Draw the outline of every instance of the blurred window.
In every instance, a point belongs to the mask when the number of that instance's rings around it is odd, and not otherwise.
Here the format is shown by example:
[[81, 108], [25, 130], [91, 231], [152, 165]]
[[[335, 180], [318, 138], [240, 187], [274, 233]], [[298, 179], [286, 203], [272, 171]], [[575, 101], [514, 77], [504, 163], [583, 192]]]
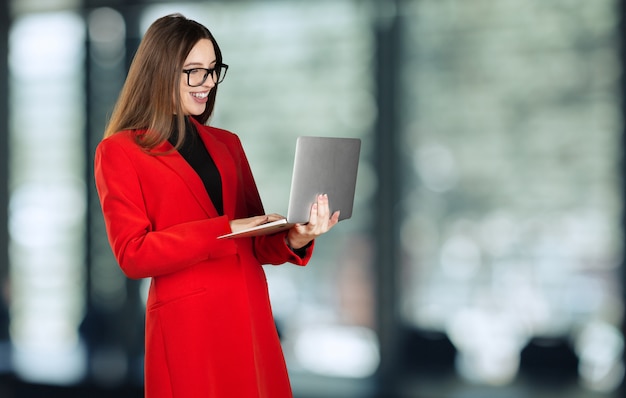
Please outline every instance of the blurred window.
[[78, 326], [84, 314], [85, 242], [84, 125], [84, 23], [80, 15], [70, 12], [29, 14], [17, 18], [11, 27], [9, 48], [10, 94], [10, 133], [9, 207], [11, 310], [11, 337], [14, 347], [14, 365], [18, 374], [25, 379], [43, 383], [74, 383], [82, 377], [84, 370], [84, 355], [78, 334]]
[[[402, 244], [408, 258], [402, 304], [404, 318], [419, 329], [446, 332], [458, 351], [457, 371], [469, 380], [499, 384], [509, 383], [517, 374], [521, 350], [534, 337], [565, 338], [580, 357], [579, 374], [583, 383], [594, 389], [612, 390], [621, 380], [623, 339], [619, 332], [623, 316], [619, 270], [623, 248], [620, 172], [622, 121], [617, 2], [612, 0], [582, 1], [511, 0], [507, 1], [423, 0], [407, 2], [403, 15], [408, 21], [403, 57], [401, 120], [406, 187], [401, 203], [406, 214], [402, 229]], [[599, 343], [602, 337], [611, 341], [599, 355], [590, 354]]]

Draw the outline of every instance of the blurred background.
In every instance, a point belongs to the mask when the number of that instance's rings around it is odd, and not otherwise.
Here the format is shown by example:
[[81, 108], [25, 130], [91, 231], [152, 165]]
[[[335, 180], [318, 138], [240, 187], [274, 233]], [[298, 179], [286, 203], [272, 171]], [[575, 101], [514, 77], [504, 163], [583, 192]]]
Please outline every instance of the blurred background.
[[624, 131], [624, 22], [625, 0], [233, 0], [229, 1], [1, 0], [0, 11], [0, 209], [0, 397], [142, 397], [143, 315], [147, 281], [128, 281], [120, 271], [109, 249], [92, 176], [93, 154], [143, 32], [158, 17], [177, 11], [208, 26], [219, 42], [229, 71], [218, 95], [217, 108], [211, 124], [236, 132], [243, 140], [267, 211], [286, 210], [296, 136], [305, 135], [360, 137], [363, 141], [354, 215], [319, 240], [314, 258], [306, 269], [288, 265], [266, 268], [272, 300], [296, 398], [357, 398], [624, 397]]

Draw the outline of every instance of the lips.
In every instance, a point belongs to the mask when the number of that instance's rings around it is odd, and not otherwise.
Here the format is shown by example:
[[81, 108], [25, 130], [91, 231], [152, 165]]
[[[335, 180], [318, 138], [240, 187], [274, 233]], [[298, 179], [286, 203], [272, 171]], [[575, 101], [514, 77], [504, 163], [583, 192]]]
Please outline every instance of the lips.
[[208, 96], [209, 92], [195, 92], [190, 94], [194, 102], [202, 105], [206, 104], [208, 100]]

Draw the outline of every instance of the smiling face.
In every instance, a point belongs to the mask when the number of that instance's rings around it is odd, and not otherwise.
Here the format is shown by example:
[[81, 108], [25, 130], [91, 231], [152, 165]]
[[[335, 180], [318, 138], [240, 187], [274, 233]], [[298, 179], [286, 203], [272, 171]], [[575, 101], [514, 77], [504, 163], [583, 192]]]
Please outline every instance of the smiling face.
[[[188, 75], [182, 72], [180, 83], [180, 94], [183, 110], [186, 115], [201, 115], [205, 110], [209, 92], [215, 87], [215, 83], [209, 75], [202, 85], [195, 87], [188, 86]], [[193, 47], [185, 60], [183, 67], [186, 70], [196, 68], [202, 68], [211, 69], [216, 66], [216, 57], [213, 45], [211, 41], [207, 39], [201, 39]]]

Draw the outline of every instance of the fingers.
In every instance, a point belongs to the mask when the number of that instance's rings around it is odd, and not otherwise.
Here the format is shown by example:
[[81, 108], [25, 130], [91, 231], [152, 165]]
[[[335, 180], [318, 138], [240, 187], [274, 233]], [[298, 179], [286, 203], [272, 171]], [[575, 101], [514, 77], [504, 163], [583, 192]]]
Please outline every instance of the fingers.
[[328, 195], [326, 194], [322, 194], [317, 196], [317, 201], [313, 204], [311, 208], [309, 222], [307, 225], [309, 228], [309, 233], [317, 235], [326, 232], [338, 222], [339, 212], [337, 211], [330, 215], [330, 209]]
[[266, 215], [261, 215], [263, 216], [258, 216], [250, 218], [249, 224], [252, 226], [257, 226], [268, 222], [269, 221], [269, 217]]
[[276, 220], [284, 219], [285, 217], [279, 214], [275, 213], [271, 213], [266, 215], [268, 219], [269, 222], [278, 221]]
[[317, 201], [317, 215], [319, 220], [327, 220], [329, 217], [329, 212], [330, 214], [328, 195], [326, 194], [322, 194], [324, 195], [319, 195]]
[[318, 204], [316, 201], [311, 207], [309, 219], [308, 223], [305, 225], [313, 225], [313, 226], [317, 224], [318, 220], [317, 213], [318, 215]]
[[311, 206], [309, 222], [305, 224], [297, 224], [289, 231], [288, 240], [291, 247], [297, 248], [305, 246], [312, 240], [329, 231], [332, 227], [338, 223], [340, 212], [336, 211], [330, 216], [330, 209], [328, 195], [324, 194], [318, 196], [315, 203]]

